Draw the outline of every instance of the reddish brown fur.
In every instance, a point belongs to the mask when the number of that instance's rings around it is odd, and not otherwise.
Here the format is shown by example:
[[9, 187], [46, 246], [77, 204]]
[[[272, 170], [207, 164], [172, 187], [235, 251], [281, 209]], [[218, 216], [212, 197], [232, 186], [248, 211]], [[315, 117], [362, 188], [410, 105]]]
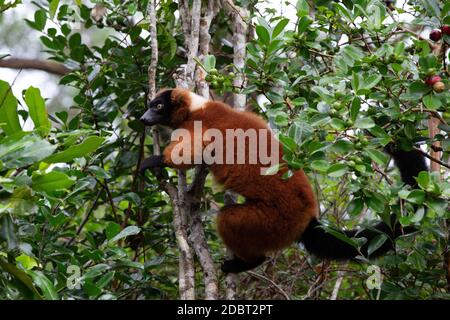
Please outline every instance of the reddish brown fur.
[[[260, 168], [269, 166], [259, 163], [253, 164], [214, 164], [210, 166], [211, 171], [217, 181], [224, 185], [225, 189], [231, 190], [245, 197], [247, 201], [243, 204], [238, 204], [224, 207], [218, 216], [217, 221], [218, 232], [226, 245], [240, 258], [247, 261], [263, 256], [267, 253], [283, 249], [299, 239], [313, 217], [317, 217], [317, 203], [311, 186], [305, 173], [301, 170], [296, 171], [292, 177], [286, 180], [281, 178], [287, 169], [281, 169], [276, 175], [261, 175]], [[223, 103], [210, 101], [206, 103], [204, 108], [193, 112], [189, 111], [190, 96], [188, 91], [177, 89], [172, 94], [172, 101], [176, 101], [178, 105], [176, 116], [177, 123], [174, 127], [188, 129], [193, 137], [193, 124], [195, 120], [202, 121], [203, 130], [214, 128], [220, 130], [225, 138], [225, 129], [268, 129], [266, 122], [254, 113], [235, 110]], [[171, 142], [163, 152], [166, 164], [171, 167], [182, 168], [191, 168], [192, 164], [175, 165], [171, 160], [171, 152], [178, 143], [189, 143], [193, 145], [193, 141], [185, 139], [187, 141]], [[273, 142], [273, 135], [267, 139], [268, 145]], [[284, 162], [282, 158], [282, 149], [280, 148], [280, 163]], [[202, 141], [201, 145], [206, 146], [210, 141]], [[238, 152], [236, 140], [234, 153]], [[249, 144], [248, 139], [245, 146], [247, 151]], [[194, 137], [195, 140], [203, 137]], [[197, 150], [193, 152], [202, 152]]]

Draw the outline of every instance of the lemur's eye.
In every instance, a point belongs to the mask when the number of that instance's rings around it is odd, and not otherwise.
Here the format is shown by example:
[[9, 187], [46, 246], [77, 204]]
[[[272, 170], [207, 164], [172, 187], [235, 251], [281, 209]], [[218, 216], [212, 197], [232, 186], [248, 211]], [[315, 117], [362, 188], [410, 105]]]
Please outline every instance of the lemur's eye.
[[163, 109], [163, 104], [157, 104], [156, 106], [156, 110], [159, 111]]

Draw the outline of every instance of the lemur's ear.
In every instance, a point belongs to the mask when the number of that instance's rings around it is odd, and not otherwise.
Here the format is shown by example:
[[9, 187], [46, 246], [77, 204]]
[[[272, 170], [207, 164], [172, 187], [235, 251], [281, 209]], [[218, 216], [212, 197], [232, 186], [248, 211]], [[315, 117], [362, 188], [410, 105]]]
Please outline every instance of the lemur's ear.
[[171, 96], [171, 101], [174, 107], [174, 110], [171, 116], [171, 123], [175, 126], [179, 125], [188, 117], [190, 108], [191, 101], [190, 92], [187, 90], [177, 88], [172, 91]]
[[171, 95], [171, 101], [174, 106], [179, 107], [189, 107], [191, 99], [190, 96], [190, 91], [183, 89], [177, 88], [172, 90]]

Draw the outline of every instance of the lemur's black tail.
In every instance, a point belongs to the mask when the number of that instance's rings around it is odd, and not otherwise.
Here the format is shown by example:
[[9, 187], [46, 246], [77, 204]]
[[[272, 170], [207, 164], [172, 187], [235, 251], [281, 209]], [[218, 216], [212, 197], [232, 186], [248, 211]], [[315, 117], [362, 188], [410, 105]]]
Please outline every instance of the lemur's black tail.
[[[325, 231], [321, 226], [317, 219], [313, 219], [305, 231], [300, 240], [305, 246], [307, 250], [318, 257], [339, 260], [351, 260], [360, 254], [355, 247]], [[361, 248], [361, 253], [367, 257], [374, 258], [382, 255], [394, 248], [394, 240], [401, 235], [416, 231], [411, 227], [402, 228], [396, 219], [396, 215], [391, 215], [391, 224], [389, 225], [384, 222], [380, 222], [370, 229], [359, 230], [359, 229], [344, 231], [343, 232], [348, 238], [366, 238], [367, 240]], [[428, 171], [424, 156], [420, 152], [415, 150], [409, 151], [404, 151], [397, 149], [392, 145], [388, 145], [385, 151], [392, 156], [396, 165], [399, 169], [401, 176], [403, 182], [414, 188], [417, 184], [415, 179], [421, 171]], [[376, 250], [368, 256], [368, 247], [372, 239], [383, 233], [387, 235], [388, 239]]]

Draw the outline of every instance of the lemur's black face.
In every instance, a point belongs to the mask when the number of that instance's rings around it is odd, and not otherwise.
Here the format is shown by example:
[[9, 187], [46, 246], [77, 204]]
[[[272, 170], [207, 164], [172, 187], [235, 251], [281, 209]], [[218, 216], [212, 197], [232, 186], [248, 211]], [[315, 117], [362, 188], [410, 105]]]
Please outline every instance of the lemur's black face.
[[150, 103], [149, 108], [140, 119], [146, 126], [150, 126], [158, 124], [163, 125], [170, 125], [171, 115], [174, 108], [172, 101], [171, 96], [173, 90], [166, 90], [154, 98]]

